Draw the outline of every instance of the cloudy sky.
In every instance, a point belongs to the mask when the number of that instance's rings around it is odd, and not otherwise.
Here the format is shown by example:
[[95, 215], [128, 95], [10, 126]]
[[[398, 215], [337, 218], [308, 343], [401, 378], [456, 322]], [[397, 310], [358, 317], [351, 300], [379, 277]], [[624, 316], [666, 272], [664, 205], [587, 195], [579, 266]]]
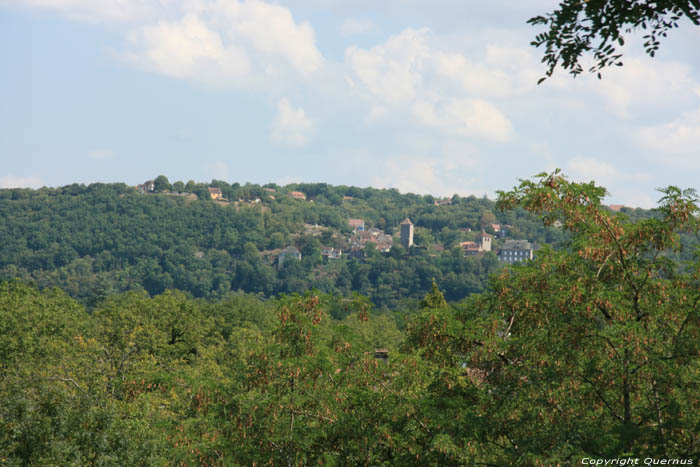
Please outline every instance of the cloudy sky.
[[543, 71], [538, 50], [528, 45], [537, 31], [526, 23], [527, 18], [552, 10], [556, 0], [495, 0], [489, 1], [425, 0], [291, 0], [272, 2], [253, 0], [0, 0], [0, 187], [122, 181], [133, 185], [163, 173], [173, 180], [288, 183], [298, 181], [397, 188], [403, 192], [483, 195], [514, 186], [518, 179], [559, 167], [574, 180], [594, 180], [611, 191], [607, 202], [646, 207], [655, 206], [660, 186], [700, 187], [700, 29], [685, 21], [664, 43], [656, 59], [648, 58], [632, 36], [627, 41], [625, 66], [604, 72], [603, 81], [588, 75], [574, 79], [562, 72], [538, 86]]

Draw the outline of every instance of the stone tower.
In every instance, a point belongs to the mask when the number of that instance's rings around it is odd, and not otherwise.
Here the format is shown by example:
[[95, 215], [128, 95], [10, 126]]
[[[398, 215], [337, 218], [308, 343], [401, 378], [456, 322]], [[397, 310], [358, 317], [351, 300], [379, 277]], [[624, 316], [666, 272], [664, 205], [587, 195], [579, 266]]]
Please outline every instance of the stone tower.
[[400, 227], [400, 231], [401, 243], [407, 251], [413, 244], [414, 226], [408, 217], [401, 222]]
[[477, 239], [479, 244], [482, 251], [491, 251], [491, 243], [492, 237], [483, 230], [482, 230]]

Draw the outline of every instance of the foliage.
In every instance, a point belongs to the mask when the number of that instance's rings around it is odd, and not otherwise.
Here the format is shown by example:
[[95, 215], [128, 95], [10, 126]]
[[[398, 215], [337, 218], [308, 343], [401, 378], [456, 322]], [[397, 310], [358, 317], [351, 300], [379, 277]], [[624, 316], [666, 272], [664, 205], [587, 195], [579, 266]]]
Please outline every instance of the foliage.
[[[304, 292], [315, 286], [320, 292], [350, 296], [354, 291], [369, 297], [379, 308], [393, 308], [408, 297], [417, 302], [430, 288], [433, 277], [443, 285], [448, 301], [457, 301], [473, 293], [483, 291], [489, 275], [499, 266], [493, 256], [467, 257], [459, 253], [459, 242], [473, 239], [483, 216], [513, 225], [514, 235], [543, 243], [559, 244], [564, 237], [560, 229], [544, 227], [522, 209], [494, 216], [492, 200], [472, 198], [454, 198], [449, 206], [434, 206], [432, 198], [383, 190], [314, 184], [277, 187], [275, 200], [258, 185], [231, 185], [222, 181], [212, 181], [232, 203], [216, 203], [209, 199], [207, 185], [188, 182], [186, 190], [203, 194], [203, 202], [175, 193], [142, 194], [121, 184], [73, 185], [56, 189], [24, 190], [0, 190], [0, 241], [8, 247], [0, 250], [0, 277], [36, 283], [42, 288], [57, 286], [91, 307], [112, 294], [143, 289], [154, 296], [172, 288], [203, 298], [219, 299], [236, 290], [272, 297], [282, 293]], [[368, 247], [358, 258], [348, 258], [349, 218], [363, 218], [367, 224], [398, 236], [398, 223], [408, 214], [416, 224], [416, 241], [422, 248], [407, 252], [397, 244], [388, 254]], [[294, 244], [302, 253], [302, 262], [278, 269], [269, 251]], [[343, 249], [344, 257], [336, 260], [322, 260], [320, 254], [322, 245]], [[311, 197], [306, 203], [286, 197], [285, 190], [302, 190]], [[307, 225], [320, 225], [321, 236], [307, 231]], [[158, 177], [160, 190], [169, 190], [165, 176]], [[261, 203], [248, 204], [245, 200], [255, 196], [263, 197]], [[445, 247], [440, 254], [432, 254], [438, 243]]]
[[608, 457], [631, 455], [697, 459], [700, 400], [696, 397], [700, 378], [700, 294], [697, 262], [681, 273], [668, 262], [665, 252], [679, 247], [679, 230], [697, 230], [697, 200], [694, 190], [664, 189], [659, 211], [661, 219], [652, 218], [633, 223], [602, 208], [601, 199], [606, 190], [592, 184], [573, 184], [557, 173], [540, 175], [538, 181], [525, 181], [513, 191], [500, 194], [499, 205], [506, 210], [517, 204], [541, 215], [546, 223], [560, 218], [573, 235], [567, 249], [541, 251], [533, 263], [503, 271], [493, 284], [493, 291], [475, 301], [477, 309], [488, 310], [483, 331], [475, 336], [479, 343], [469, 358], [485, 372], [485, 382], [494, 389], [482, 400], [493, 422], [491, 437], [503, 445], [503, 460], [532, 463], [572, 462], [584, 454]]
[[641, 29], [645, 31], [643, 37], [645, 51], [653, 57], [659, 48], [661, 39], [666, 37], [670, 30], [678, 27], [681, 18], [687, 18], [696, 26], [700, 25], [700, 2], [696, 0], [665, 0], [652, 2], [645, 0], [620, 1], [612, 0], [581, 1], [577, 0], [563, 0], [552, 13], [531, 18], [528, 22], [533, 25], [544, 25], [548, 30], [537, 35], [531, 44], [537, 47], [544, 46], [545, 50], [542, 60], [547, 66], [546, 77], [550, 77], [558, 65], [575, 76], [583, 72], [583, 68], [580, 62], [584, 54], [592, 53], [595, 62], [588, 71], [599, 74], [603, 68], [614, 65], [622, 66], [621, 56], [616, 47], [624, 45], [624, 34], [630, 34]]

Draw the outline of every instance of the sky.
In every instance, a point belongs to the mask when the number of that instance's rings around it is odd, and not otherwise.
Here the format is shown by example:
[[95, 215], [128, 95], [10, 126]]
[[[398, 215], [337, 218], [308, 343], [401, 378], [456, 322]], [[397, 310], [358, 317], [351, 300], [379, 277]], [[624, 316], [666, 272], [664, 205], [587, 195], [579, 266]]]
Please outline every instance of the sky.
[[546, 67], [540, 63], [541, 51], [528, 44], [540, 30], [526, 24], [528, 18], [553, 10], [557, 1], [373, 0], [285, 0], [0, 0], [0, 188], [58, 186], [74, 183], [121, 182], [134, 185], [163, 174], [173, 181], [274, 183], [311, 182], [398, 189], [403, 193], [489, 196], [518, 184], [518, 180], [559, 168], [574, 181], [593, 181], [609, 189], [608, 203], [650, 208], [661, 198], [656, 188], [673, 185], [700, 189], [700, 29], [685, 21], [665, 39], [655, 59], [644, 54], [640, 34], [633, 33], [626, 39], [624, 66], [604, 71], [602, 80], [589, 75], [573, 78], [560, 70], [539, 86]]

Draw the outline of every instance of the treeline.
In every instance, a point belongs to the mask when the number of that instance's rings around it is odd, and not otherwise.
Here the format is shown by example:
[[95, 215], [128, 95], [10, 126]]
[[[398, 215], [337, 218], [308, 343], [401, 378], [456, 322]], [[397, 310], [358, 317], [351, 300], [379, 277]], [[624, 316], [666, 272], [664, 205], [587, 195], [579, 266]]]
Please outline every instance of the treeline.
[[[668, 187], [656, 214], [633, 222], [600, 206], [604, 190], [594, 185], [571, 183], [556, 172], [500, 195], [499, 207], [510, 210], [519, 205], [543, 216], [545, 224], [560, 220], [571, 236], [563, 248], [543, 247], [533, 261], [498, 270], [484, 292], [449, 305], [435, 282], [417, 304], [384, 312], [359, 295], [330, 295], [315, 291], [272, 298], [232, 291], [216, 299], [196, 298], [172, 289], [151, 297], [145, 290], [112, 294], [87, 307], [56, 288], [41, 289], [15, 281], [0, 284], [0, 464], [19, 465], [572, 465], [586, 459], [651, 458], [662, 464], [690, 465], [700, 459], [700, 314], [700, 267], [696, 259], [682, 267], [673, 259], [682, 253], [682, 238], [696, 238], [699, 227], [696, 192]], [[157, 206], [170, 206], [167, 198], [152, 197]]]
[[[117, 294], [98, 304], [91, 312], [57, 289], [40, 290], [17, 282], [0, 283], [0, 465], [165, 465], [184, 464], [223, 465], [251, 465], [268, 460], [267, 448], [248, 441], [268, 428], [257, 424], [264, 418], [273, 421], [272, 410], [288, 412], [300, 429], [311, 412], [327, 418], [318, 404], [330, 403], [331, 383], [319, 380], [318, 371], [326, 371], [336, 384], [351, 378], [351, 372], [340, 374], [329, 368], [315, 368], [310, 363], [311, 354], [322, 365], [373, 365], [373, 349], [382, 345], [394, 353], [403, 337], [391, 316], [369, 314], [370, 306], [360, 297], [345, 299], [314, 295], [267, 301], [245, 294], [230, 294], [215, 302], [189, 298], [181, 292], [170, 291], [152, 298], [142, 291]], [[280, 455], [286, 458], [291, 447], [286, 435], [274, 434], [270, 441], [286, 444]], [[309, 426], [296, 434], [294, 443], [314, 444], [311, 438], [305, 439]], [[330, 310], [346, 317], [341, 321], [330, 320]], [[284, 397], [288, 375], [296, 382]], [[329, 353], [337, 350], [338, 363]]]
[[[458, 301], [473, 293], [483, 291], [489, 275], [499, 267], [494, 254], [464, 258], [458, 242], [473, 239], [483, 225], [492, 235], [491, 223], [511, 224], [510, 237], [558, 245], [566, 238], [561, 229], [547, 228], [522, 209], [502, 213], [495, 210], [494, 202], [485, 198], [451, 198], [449, 206], [434, 206], [434, 197], [400, 193], [396, 191], [317, 184], [275, 185], [241, 185], [212, 180], [211, 184], [170, 183], [163, 176], [156, 179], [157, 194], [142, 194], [123, 184], [72, 185], [58, 188], [0, 190], [0, 278], [17, 278], [45, 287], [57, 286], [90, 307], [114, 293], [142, 289], [154, 296], [172, 288], [185, 291], [195, 297], [220, 298], [236, 290], [272, 297], [282, 293], [302, 293], [313, 287], [325, 293], [348, 296], [354, 291], [369, 297], [379, 307], [394, 308], [406, 299], [416, 301], [429, 290], [433, 278], [442, 285], [449, 301]], [[348, 218], [364, 218], [366, 225], [397, 235], [399, 221], [408, 216], [416, 223], [415, 247], [408, 252], [396, 242], [390, 254], [380, 254], [368, 248], [363, 257], [324, 262], [320, 254], [322, 245], [342, 248], [347, 255]], [[281, 270], [264, 258], [260, 252], [295, 244], [302, 253], [302, 262], [287, 261]], [[218, 187], [230, 202], [215, 202], [209, 199], [208, 186]], [[305, 192], [307, 201], [293, 200], [288, 194], [293, 190]], [[304, 225], [321, 225], [320, 233], [314, 236]], [[185, 191], [199, 194], [199, 201], [176, 194]]]

